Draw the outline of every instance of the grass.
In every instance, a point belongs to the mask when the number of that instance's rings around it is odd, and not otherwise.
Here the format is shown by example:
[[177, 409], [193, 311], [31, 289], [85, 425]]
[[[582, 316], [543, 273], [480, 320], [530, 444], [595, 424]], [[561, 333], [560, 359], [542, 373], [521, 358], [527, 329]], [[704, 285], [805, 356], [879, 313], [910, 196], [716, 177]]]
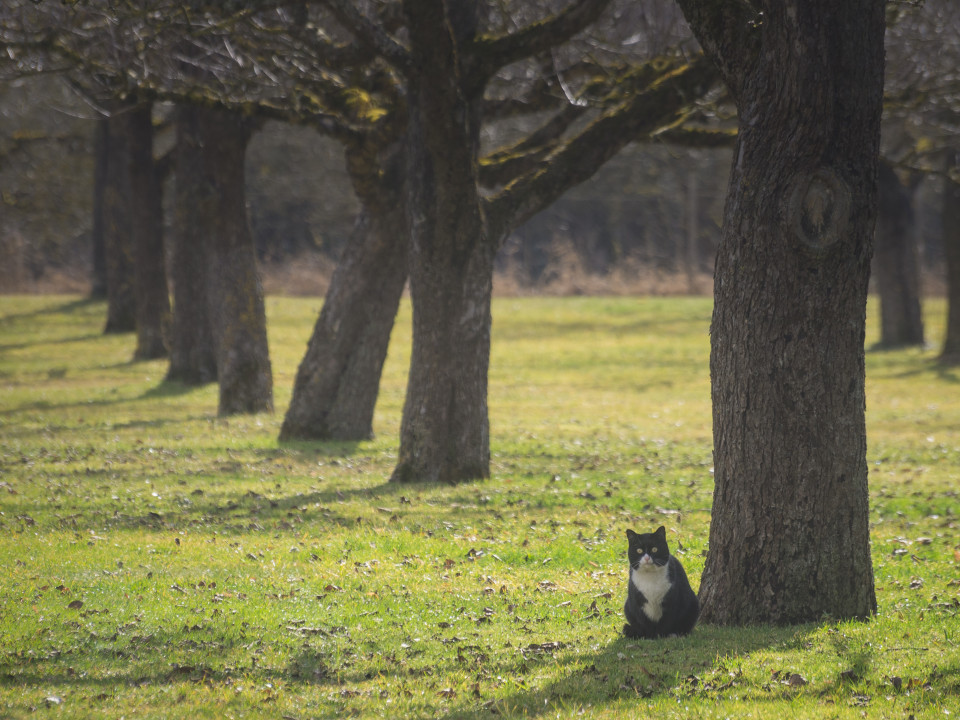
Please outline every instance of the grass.
[[[947, 718], [960, 712], [960, 542], [958, 520], [960, 373], [937, 366], [934, 349], [868, 353], [868, 417], [872, 535], [879, 613], [870, 621], [740, 629], [700, 626], [687, 638], [650, 642], [627, 641], [619, 635], [625, 578], [623, 531], [665, 525], [695, 587], [703, 567], [712, 491], [708, 359], [710, 302], [704, 299], [530, 298], [496, 300], [490, 395], [493, 459], [491, 480], [456, 487], [390, 486], [409, 350], [409, 306], [401, 309], [375, 418], [378, 439], [361, 443], [277, 443], [296, 368], [320, 306], [315, 299], [267, 299], [278, 414], [218, 419], [216, 387], [190, 388], [163, 382], [164, 362], [132, 362], [133, 337], [101, 335], [104, 305], [67, 297], [0, 297], [0, 641], [0, 717], [116, 718], [553, 717], [624, 718]], [[925, 319], [935, 344], [945, 316], [943, 301], [929, 301]]]

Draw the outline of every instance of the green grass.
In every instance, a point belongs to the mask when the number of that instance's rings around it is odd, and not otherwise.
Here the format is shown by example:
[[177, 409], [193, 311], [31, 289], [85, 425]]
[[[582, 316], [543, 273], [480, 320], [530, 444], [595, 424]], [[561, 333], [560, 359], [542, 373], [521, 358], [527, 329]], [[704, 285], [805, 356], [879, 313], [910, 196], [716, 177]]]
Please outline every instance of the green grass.
[[[498, 299], [495, 303], [490, 398], [493, 478], [459, 487], [387, 485], [394, 462], [409, 350], [409, 305], [404, 305], [394, 334], [375, 420], [378, 439], [361, 443], [277, 443], [295, 372], [319, 309], [319, 300], [267, 299], [277, 414], [218, 419], [215, 386], [194, 389], [163, 382], [164, 362], [132, 362], [132, 336], [103, 337], [104, 305], [65, 297], [0, 297], [0, 616], [0, 717], [121, 718], [543, 717], [634, 718], [948, 718], [960, 712], [960, 545], [957, 490], [960, 477], [960, 373], [937, 366], [935, 349], [868, 353], [868, 418], [872, 536], [880, 612], [870, 622], [737, 629], [700, 626], [688, 638], [640, 642], [619, 636], [625, 579], [623, 531], [666, 525], [695, 587], [702, 572], [712, 492], [708, 353], [709, 299]], [[945, 311], [943, 301], [927, 303], [927, 330], [936, 346]]]

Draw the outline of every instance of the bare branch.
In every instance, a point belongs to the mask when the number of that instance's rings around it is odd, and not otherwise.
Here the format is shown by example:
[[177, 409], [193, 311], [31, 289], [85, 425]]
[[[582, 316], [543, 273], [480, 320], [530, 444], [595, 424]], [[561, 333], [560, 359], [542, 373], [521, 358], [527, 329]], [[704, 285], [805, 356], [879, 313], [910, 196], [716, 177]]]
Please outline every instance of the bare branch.
[[726, 84], [735, 97], [739, 96], [740, 79], [745, 69], [756, 60], [759, 52], [760, 28], [763, 22], [763, 13], [757, 0], [677, 0], [680, 7], [701, 47], [717, 66]]
[[686, 108], [712, 84], [717, 81], [717, 73], [711, 63], [702, 54], [691, 63], [669, 73], [642, 92], [628, 97], [617, 107], [605, 113], [576, 136], [560, 145], [534, 168], [485, 202], [490, 236], [500, 241], [509, 230], [549, 205], [567, 190], [589, 178], [627, 143], [649, 135], [665, 125], [670, 125], [685, 114]]
[[329, 7], [340, 22], [356, 37], [357, 41], [364, 45], [402, 72], [407, 72], [410, 67], [410, 55], [408, 50], [378, 23], [370, 19], [358, 9], [352, 0], [323, 0], [324, 4]]
[[596, 20], [612, 0], [576, 0], [573, 4], [548, 19], [500, 36], [477, 36], [466, 50], [470, 58], [471, 73], [467, 83], [467, 87], [482, 87], [491, 76], [501, 68], [519, 60], [541, 54], [565, 42]]

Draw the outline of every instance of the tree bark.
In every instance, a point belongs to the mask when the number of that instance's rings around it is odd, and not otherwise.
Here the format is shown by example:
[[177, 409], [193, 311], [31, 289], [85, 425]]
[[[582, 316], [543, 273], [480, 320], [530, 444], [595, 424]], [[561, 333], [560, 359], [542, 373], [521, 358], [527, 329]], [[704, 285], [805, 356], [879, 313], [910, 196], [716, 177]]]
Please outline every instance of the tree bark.
[[129, 124], [124, 109], [120, 108], [106, 120], [106, 162], [103, 189], [102, 210], [104, 255], [107, 284], [107, 319], [104, 332], [108, 334], [130, 332], [136, 330], [136, 307], [134, 273], [134, 246], [132, 236], [132, 208], [129, 169], [129, 157], [131, 140], [129, 136]]
[[920, 294], [919, 260], [913, 231], [913, 209], [910, 191], [903, 185], [892, 167], [881, 162], [879, 172], [879, 209], [873, 265], [876, 279], [876, 288], [880, 298], [881, 332], [879, 347], [892, 348], [924, 344], [924, 338]]
[[107, 298], [107, 278], [104, 233], [104, 198], [106, 190], [109, 131], [109, 119], [100, 117], [96, 122], [94, 139], [93, 213], [91, 235], [92, 265], [90, 297], [97, 299]]
[[206, 252], [204, 261], [209, 316], [215, 343], [220, 415], [273, 411], [272, 372], [268, 349], [263, 291], [257, 271], [255, 248], [246, 213], [244, 164], [246, 149], [251, 133], [250, 123], [237, 113], [205, 108], [185, 109], [187, 130], [194, 134], [194, 149], [199, 154], [200, 172], [191, 202], [195, 203]]
[[165, 332], [170, 322], [170, 304], [164, 253], [161, 191], [153, 155], [152, 104], [144, 103], [126, 113], [130, 140], [129, 171], [131, 202], [131, 220], [134, 249], [137, 345], [134, 356], [135, 360], [154, 359], [168, 356]]
[[487, 392], [491, 320], [490, 309], [494, 247], [485, 234], [478, 188], [479, 111], [483, 93], [469, 93], [460, 82], [464, 75], [459, 50], [476, 33], [476, 6], [472, 1], [444, 7], [444, 0], [406, 0], [404, 6], [410, 32], [411, 60], [417, 72], [411, 73], [408, 90], [408, 191], [407, 210], [411, 244], [410, 283], [413, 306], [413, 343], [406, 399], [403, 412], [398, 463], [391, 481], [425, 481], [454, 483], [488, 476], [490, 455]]
[[715, 59], [739, 108], [739, 131], [715, 273], [715, 304], [711, 332], [711, 353], [715, 486], [708, 555], [700, 587], [703, 620], [721, 624], [788, 623], [869, 616], [877, 610], [869, 543], [864, 380], [865, 313], [871, 246], [877, 210], [877, 164], [883, 76], [884, 5], [880, 0], [763, 2], [762, 16], [753, 4], [728, 4], [706, 0], [679, 0], [702, 46]]
[[944, 345], [939, 360], [946, 365], [960, 365], [960, 151], [955, 150], [948, 153], [943, 198], [942, 214], [943, 242], [946, 260], [948, 295], [948, 314]]
[[208, 215], [199, 200], [204, 194], [204, 159], [196, 126], [198, 122], [196, 109], [181, 105], [176, 112], [176, 144], [174, 159], [175, 191], [173, 215], [173, 241], [171, 257], [171, 280], [173, 295], [173, 312], [170, 337], [170, 363], [166, 379], [192, 385], [205, 384], [217, 380], [217, 354], [207, 296], [209, 291], [207, 280], [206, 247], [208, 240]]
[[280, 432], [280, 440], [304, 439], [361, 440], [373, 437], [373, 418], [382, 370], [394, 321], [407, 276], [408, 238], [405, 227], [402, 199], [402, 166], [404, 159], [398, 143], [381, 152], [377, 147], [350, 147], [347, 152], [348, 167], [363, 208], [357, 220], [353, 236], [344, 250], [333, 276], [304, 358], [299, 367], [290, 404]]

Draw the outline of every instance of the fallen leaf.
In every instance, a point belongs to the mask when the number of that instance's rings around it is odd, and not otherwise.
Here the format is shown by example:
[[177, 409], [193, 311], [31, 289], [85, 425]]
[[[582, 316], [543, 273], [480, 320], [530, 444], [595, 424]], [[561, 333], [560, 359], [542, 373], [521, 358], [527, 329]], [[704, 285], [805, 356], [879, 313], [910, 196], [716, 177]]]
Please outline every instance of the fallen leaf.
[[787, 682], [788, 685], [792, 687], [800, 687], [804, 686], [808, 683], [802, 676], [797, 673], [792, 673]]
[[66, 606], [70, 609], [79, 609], [83, 607], [84, 603], [80, 600], [75, 600], [71, 602]]

